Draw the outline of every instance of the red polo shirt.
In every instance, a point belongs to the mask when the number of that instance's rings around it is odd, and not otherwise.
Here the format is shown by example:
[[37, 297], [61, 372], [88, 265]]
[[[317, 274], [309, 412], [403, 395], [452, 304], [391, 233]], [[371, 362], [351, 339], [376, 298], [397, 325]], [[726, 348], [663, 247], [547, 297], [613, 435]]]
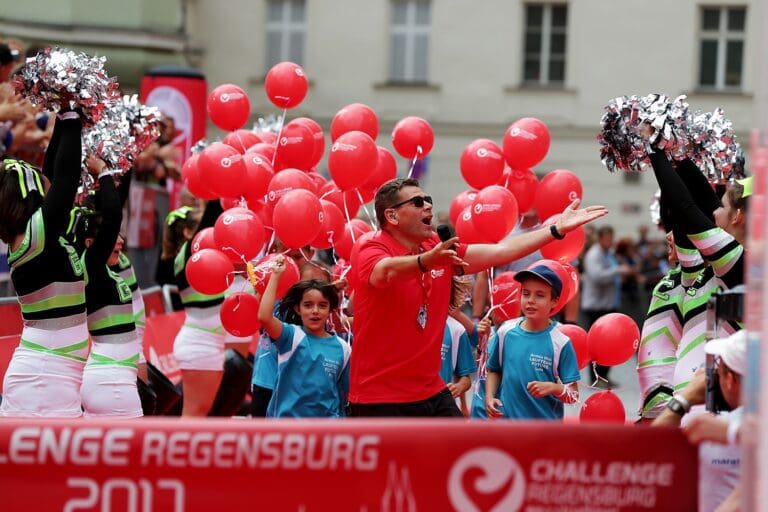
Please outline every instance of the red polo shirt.
[[[349, 401], [353, 403], [396, 403], [420, 401], [435, 395], [446, 387], [439, 375], [441, 360], [441, 342], [447, 319], [454, 266], [433, 269], [423, 274], [416, 274], [412, 277], [396, 279], [385, 288], [374, 288], [368, 281], [374, 267], [382, 258], [414, 254], [385, 232], [379, 231], [360, 247], [356, 264], [359, 282], [355, 289], [353, 330], [354, 342], [350, 365], [350, 384]], [[419, 309], [427, 303], [427, 321], [423, 329], [418, 321]], [[436, 236], [420, 245], [424, 251], [431, 249], [440, 241]], [[463, 257], [467, 246], [459, 244], [458, 254]]]

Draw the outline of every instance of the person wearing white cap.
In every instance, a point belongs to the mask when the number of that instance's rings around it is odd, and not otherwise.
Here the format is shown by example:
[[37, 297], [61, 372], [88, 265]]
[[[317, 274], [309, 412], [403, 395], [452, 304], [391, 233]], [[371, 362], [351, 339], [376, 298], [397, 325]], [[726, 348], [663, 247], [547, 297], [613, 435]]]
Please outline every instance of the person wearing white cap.
[[717, 415], [701, 414], [688, 418], [683, 418], [693, 405], [705, 404], [706, 377], [703, 369], [696, 373], [689, 384], [668, 402], [667, 408], [652, 425], [678, 425], [684, 421], [683, 430], [691, 443], [699, 444], [699, 511], [721, 510], [720, 505], [737, 493], [740, 470], [740, 453], [738, 442], [742, 414], [741, 399], [741, 383], [747, 369], [747, 331], [741, 330], [726, 338], [715, 339], [705, 344], [705, 352], [714, 356], [719, 388], [723, 400], [731, 410]]

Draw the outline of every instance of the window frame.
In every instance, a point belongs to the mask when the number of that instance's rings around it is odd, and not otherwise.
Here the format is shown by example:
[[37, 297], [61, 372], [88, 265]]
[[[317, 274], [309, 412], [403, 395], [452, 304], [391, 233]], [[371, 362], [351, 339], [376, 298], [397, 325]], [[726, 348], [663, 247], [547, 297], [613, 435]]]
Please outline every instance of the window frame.
[[[429, 84], [430, 76], [430, 61], [432, 22], [432, 10], [433, 4], [432, 0], [391, 0], [390, 5], [389, 28], [388, 34], [389, 38], [389, 54], [387, 76], [388, 83], [393, 84], [422, 85]], [[416, 42], [417, 36], [426, 36], [427, 43], [426, 48], [424, 76], [420, 77], [415, 69], [416, 55]], [[403, 76], [395, 76], [395, 60], [393, 40], [395, 36], [404, 37]], [[426, 24], [417, 24], [416, 17], [417, 9], [419, 3], [427, 4], [429, 16]], [[394, 10], [397, 4], [404, 4], [406, 11], [405, 24], [396, 24], [393, 19]]]
[[[706, 92], [742, 92], [744, 87], [744, 79], [746, 62], [745, 58], [747, 41], [747, 24], [748, 6], [743, 4], [733, 5], [700, 4], [699, 8], [698, 25], [698, 64], [696, 70], [696, 85], [698, 90]], [[728, 42], [741, 41], [741, 66], [738, 85], [726, 85], [728, 57], [727, 59]], [[715, 79], [713, 85], [702, 83], [702, 73], [703, 45], [704, 41], [713, 41], [717, 44], [715, 58]], [[744, 18], [744, 25], [741, 31], [732, 30], [728, 28], [729, 10], [743, 10]], [[718, 26], [716, 30], [703, 28], [705, 10], [717, 10], [719, 14]]]
[[[265, 48], [265, 74], [273, 66], [277, 63], [285, 61], [291, 61], [301, 66], [305, 66], [306, 34], [306, 0], [268, 0], [266, 3], [265, 28], [264, 32]], [[280, 34], [279, 57], [277, 62], [270, 62], [270, 51], [269, 36], [272, 34]], [[300, 51], [301, 55], [301, 59], [292, 59], [291, 54], [293, 49], [291, 45], [291, 37], [295, 34], [300, 34], [302, 38]], [[269, 19], [271, 4], [280, 4], [282, 10], [280, 21], [273, 21]], [[292, 21], [291, 16], [294, 4], [303, 4], [303, 15], [301, 21]]]
[[[568, 48], [569, 4], [565, 2], [526, 2], [522, 4], [523, 10], [522, 21], [523, 25], [522, 36], [522, 44], [521, 83], [523, 87], [532, 87], [565, 89], [567, 80], [568, 58]], [[530, 54], [526, 52], [527, 39], [529, 34], [528, 13], [528, 7], [542, 7], [542, 13], [541, 25], [538, 27], [540, 48], [537, 54]], [[565, 40], [563, 52], [556, 55], [562, 55], [563, 69], [563, 75], [561, 80], [554, 80], [550, 78], [551, 64], [554, 60], [551, 45], [552, 35], [561, 30]], [[529, 56], [537, 56], [539, 67], [539, 79], [526, 78], [526, 66]], [[553, 26], [553, 8], [564, 7], [566, 16], [565, 24], [562, 28]]]

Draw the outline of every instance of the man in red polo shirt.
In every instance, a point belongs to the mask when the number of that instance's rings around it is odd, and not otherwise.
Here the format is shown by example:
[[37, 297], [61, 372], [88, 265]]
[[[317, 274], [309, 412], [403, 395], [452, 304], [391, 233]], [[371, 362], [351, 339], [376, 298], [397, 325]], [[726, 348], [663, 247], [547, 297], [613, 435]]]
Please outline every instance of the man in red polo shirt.
[[607, 210], [600, 205], [577, 210], [578, 200], [568, 207], [554, 226], [541, 228], [505, 240], [498, 244], [460, 244], [457, 237], [441, 243], [432, 228], [432, 199], [420, 189], [418, 181], [411, 179], [395, 179], [381, 186], [375, 197], [376, 216], [381, 229], [362, 244], [356, 257], [355, 265], [359, 282], [355, 290], [354, 348], [350, 365], [350, 413], [354, 416], [437, 416], [460, 417], [461, 413], [439, 375], [441, 343], [449, 308], [452, 276], [460, 269], [472, 273], [515, 260], [580, 226], [607, 214]]

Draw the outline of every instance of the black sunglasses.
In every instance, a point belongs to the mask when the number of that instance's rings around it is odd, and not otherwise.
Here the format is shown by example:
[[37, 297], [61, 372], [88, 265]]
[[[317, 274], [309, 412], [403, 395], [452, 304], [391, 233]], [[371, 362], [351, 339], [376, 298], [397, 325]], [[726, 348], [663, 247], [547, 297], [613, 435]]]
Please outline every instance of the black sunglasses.
[[403, 206], [409, 203], [413, 203], [416, 208], [420, 208], [424, 207], [425, 203], [433, 204], [433, 200], [431, 196], [426, 195], [424, 196], [415, 196], [396, 204], [389, 207], [389, 209], [395, 209]]

